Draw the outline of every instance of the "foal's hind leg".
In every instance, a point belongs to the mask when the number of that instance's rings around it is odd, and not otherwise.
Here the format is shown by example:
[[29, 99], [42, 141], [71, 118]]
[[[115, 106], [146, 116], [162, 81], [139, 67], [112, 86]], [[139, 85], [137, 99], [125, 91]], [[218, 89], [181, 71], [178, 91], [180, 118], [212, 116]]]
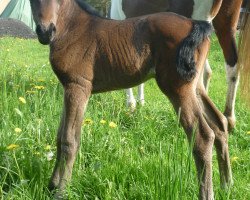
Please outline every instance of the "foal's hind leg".
[[[193, 153], [195, 161], [198, 174], [199, 186], [199, 200], [210, 200], [214, 199], [213, 189], [212, 182], [212, 150], [215, 136], [213, 130], [209, 126], [206, 121], [202, 113], [203, 113], [198, 101], [194, 87], [195, 87], [195, 83], [187, 83], [181, 84], [179, 80], [175, 80], [170, 83], [167, 81], [167, 77], [164, 78], [163, 76], [159, 75], [156, 79], [161, 90], [168, 96], [174, 107], [177, 113], [181, 109], [180, 116], [180, 121], [187, 135], [189, 142], [191, 143], [193, 137], [194, 139]], [[183, 85], [179, 87], [177, 85]], [[172, 87], [168, 85], [173, 85]]]
[[180, 120], [183, 127], [186, 133], [190, 143], [191, 143], [193, 137], [194, 137], [193, 152], [194, 157], [198, 174], [199, 188], [199, 199], [204, 200], [210, 200], [214, 199], [212, 180], [212, 150], [214, 142], [214, 133], [207, 123], [206, 120], [202, 114], [202, 111], [199, 104], [195, 94], [191, 92], [183, 96], [183, 94], [176, 98], [170, 98], [173, 103], [176, 110], [181, 108]]
[[81, 128], [82, 121], [84, 110], [87, 104], [91, 91], [90, 83], [88, 82], [81, 85], [72, 83], [64, 86], [64, 113], [62, 119], [61, 126], [58, 133], [57, 159], [53, 174], [51, 178], [50, 186], [59, 188], [59, 192], [57, 194], [59, 198], [67, 183], [71, 178], [72, 170], [77, 151], [79, 147]]
[[200, 88], [201, 89], [197, 89], [197, 94], [204, 109], [204, 115], [209, 125], [213, 130], [215, 134], [215, 144], [217, 155], [217, 156], [219, 167], [221, 184], [222, 188], [226, 188], [228, 186], [232, 184], [232, 174], [231, 170], [229, 154], [228, 145], [228, 137], [227, 124], [227, 120], [222, 113], [218, 110], [210, 99], [207, 95], [204, 89]]

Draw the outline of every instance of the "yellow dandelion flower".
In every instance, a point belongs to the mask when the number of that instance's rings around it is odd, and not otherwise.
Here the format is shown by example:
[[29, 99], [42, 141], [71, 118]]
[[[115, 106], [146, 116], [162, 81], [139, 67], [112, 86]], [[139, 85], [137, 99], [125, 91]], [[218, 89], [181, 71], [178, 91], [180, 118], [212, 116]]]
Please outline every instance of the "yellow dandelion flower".
[[46, 88], [43, 86], [36, 86], [38, 85], [34, 86], [35, 89], [40, 90], [44, 90]]
[[113, 122], [110, 122], [109, 125], [110, 128], [116, 128], [117, 126], [118, 125]]
[[22, 130], [21, 129], [17, 127], [17, 128], [14, 129], [16, 133], [20, 133]]
[[103, 118], [102, 120], [100, 120], [101, 125], [102, 124], [106, 124], [106, 122]]
[[7, 53], [8, 52], [11, 50], [7, 49]]
[[250, 135], [250, 131], [248, 131], [247, 134]]
[[231, 161], [232, 163], [238, 160], [239, 160], [239, 158], [235, 156], [231, 158]]
[[51, 145], [46, 145], [44, 149], [46, 150], [50, 150], [51, 149]]
[[26, 101], [24, 97], [19, 97], [19, 101], [24, 104], [26, 104]]
[[9, 147], [8, 145], [6, 149], [9, 150], [13, 150], [19, 147], [19, 145], [15, 144], [10, 144]]
[[93, 124], [93, 120], [92, 120], [88, 118], [84, 120], [83, 124], [89, 124], [89, 125]]

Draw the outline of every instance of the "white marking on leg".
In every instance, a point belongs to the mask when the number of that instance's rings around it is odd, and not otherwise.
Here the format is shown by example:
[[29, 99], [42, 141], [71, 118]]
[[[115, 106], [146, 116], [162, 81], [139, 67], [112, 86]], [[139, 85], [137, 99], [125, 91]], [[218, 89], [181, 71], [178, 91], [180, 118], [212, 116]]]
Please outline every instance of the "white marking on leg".
[[194, 2], [193, 13], [191, 17], [192, 19], [201, 20], [205, 20], [211, 22], [214, 16], [211, 16], [210, 13], [213, 6], [214, 0], [207, 0], [203, 1], [199, 0], [194, 0]]
[[229, 120], [232, 120], [232, 123], [235, 123], [235, 104], [237, 88], [239, 83], [239, 74], [236, 66], [230, 66], [226, 64], [226, 71], [228, 88], [227, 95], [226, 104], [226, 108], [225, 113]]
[[110, 15], [111, 19], [120, 20], [122, 20], [126, 18], [126, 17], [122, 9], [122, 0], [112, 0], [111, 3], [111, 10]]
[[143, 83], [139, 85], [138, 88], [138, 97], [139, 103], [143, 106], [145, 104], [144, 95], [144, 84]]
[[132, 88], [128, 88], [130, 89], [126, 89], [127, 104], [127, 105], [131, 110], [132, 112], [136, 107], [136, 101], [134, 97]]

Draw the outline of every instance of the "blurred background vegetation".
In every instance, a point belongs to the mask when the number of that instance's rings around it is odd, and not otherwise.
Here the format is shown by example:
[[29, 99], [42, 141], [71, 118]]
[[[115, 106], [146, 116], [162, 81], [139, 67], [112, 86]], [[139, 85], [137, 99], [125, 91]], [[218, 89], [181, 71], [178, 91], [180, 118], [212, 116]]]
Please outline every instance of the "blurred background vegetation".
[[90, 5], [94, 7], [98, 10], [101, 11], [99, 12], [105, 16], [107, 16], [108, 13], [110, 8], [110, 4], [111, 0], [86, 0]]

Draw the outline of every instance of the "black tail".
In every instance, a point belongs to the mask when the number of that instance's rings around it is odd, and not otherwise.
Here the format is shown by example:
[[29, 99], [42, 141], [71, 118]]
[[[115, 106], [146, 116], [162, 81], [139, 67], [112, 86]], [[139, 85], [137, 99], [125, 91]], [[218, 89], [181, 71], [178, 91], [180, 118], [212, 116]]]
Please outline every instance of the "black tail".
[[194, 57], [194, 52], [197, 47], [202, 43], [205, 38], [210, 36], [212, 28], [212, 27], [208, 22], [202, 21], [194, 21], [192, 30], [188, 36], [183, 40], [177, 50], [177, 56], [176, 60], [177, 66], [177, 71], [182, 78], [187, 81], [191, 81], [195, 76], [196, 72], [196, 65]]

